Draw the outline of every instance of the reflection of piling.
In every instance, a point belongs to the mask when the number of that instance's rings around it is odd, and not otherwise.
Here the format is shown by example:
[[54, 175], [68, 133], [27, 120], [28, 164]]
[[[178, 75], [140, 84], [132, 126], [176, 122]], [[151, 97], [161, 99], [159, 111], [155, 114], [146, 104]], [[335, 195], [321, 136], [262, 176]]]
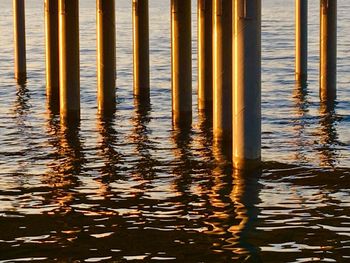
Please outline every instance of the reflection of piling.
[[98, 97], [98, 109], [100, 113], [114, 112], [116, 101], [116, 62], [116, 38], [115, 15], [115, 0], [97, 0], [96, 4], [97, 10], [97, 61]]
[[214, 24], [213, 29], [214, 33], [213, 42], [213, 52], [214, 56], [213, 61], [214, 65], [213, 88], [213, 130], [215, 139], [221, 141], [231, 142], [232, 138], [232, 45], [232, 0], [213, 0], [214, 14]]
[[296, 82], [301, 84], [307, 82], [307, 72], [308, 50], [308, 35], [307, 31], [308, 27], [308, 0], [295, 0], [295, 16], [296, 20], [295, 37], [296, 58], [295, 67], [295, 74]]
[[45, 0], [45, 20], [46, 52], [46, 90], [49, 106], [55, 109], [59, 107], [59, 57], [58, 34], [58, 0]]
[[26, 51], [25, 28], [25, 0], [13, 0], [14, 24], [14, 34], [15, 68], [15, 78], [19, 84], [23, 84], [26, 80]]
[[261, 0], [236, 0], [235, 5], [233, 9], [235, 13], [234, 26], [235, 45], [234, 60], [234, 68], [233, 115], [233, 163], [236, 168], [252, 168], [260, 163], [261, 153]]
[[213, 45], [212, 36], [213, 26], [212, 22], [213, 18], [213, 14], [212, 10], [213, 0], [198, 0], [198, 106], [199, 110], [203, 110], [211, 114], [212, 109], [213, 95]]
[[150, 86], [149, 54], [149, 9], [148, 0], [133, 0], [133, 41], [134, 63], [134, 95], [142, 99], [149, 100]]
[[172, 97], [173, 125], [190, 126], [192, 122], [192, 92], [191, 88], [192, 84], [192, 77], [191, 36], [191, 1], [185, 0], [171, 0], [171, 11], [172, 53]]
[[334, 146], [339, 144], [338, 138], [337, 127], [337, 118], [335, 109], [336, 103], [330, 100], [321, 102], [320, 107], [320, 123], [319, 133], [320, 137], [318, 150], [320, 154], [319, 162], [320, 160], [320, 166], [325, 166], [334, 168], [337, 163], [337, 158], [339, 155]]
[[79, 70], [80, 66], [79, 59], [79, 0], [59, 0], [59, 42], [60, 50], [59, 48], [60, 64], [60, 114], [63, 121], [74, 120], [80, 120], [80, 74]]
[[230, 212], [234, 217], [234, 224], [226, 231], [231, 233], [233, 237], [226, 240], [230, 243], [225, 246], [231, 248], [233, 252], [242, 256], [242, 261], [249, 255], [250, 262], [262, 262], [260, 248], [250, 241], [256, 230], [256, 224], [259, 213], [259, 208], [257, 207], [260, 202], [259, 195], [261, 188], [259, 185], [259, 180], [261, 176], [262, 172], [258, 170], [249, 173], [244, 171], [235, 170], [233, 174], [233, 185], [232, 192], [228, 195], [231, 197], [234, 208]]
[[115, 116], [107, 116], [103, 115], [98, 119], [98, 123], [97, 127], [99, 131], [100, 137], [100, 146], [99, 146], [102, 157], [104, 160], [104, 165], [101, 169], [101, 174], [102, 176], [101, 181], [105, 183], [110, 181], [119, 176], [118, 167], [118, 163], [120, 160], [120, 155], [117, 150], [118, 148], [114, 146], [117, 144], [117, 133], [114, 128], [115, 122]]
[[[79, 175], [81, 172], [82, 164], [84, 163], [84, 159], [80, 137], [80, 122], [77, 120], [73, 120], [68, 123], [64, 123], [61, 125], [60, 136], [60, 146], [59, 155], [64, 158], [59, 159], [62, 160], [57, 170], [60, 172], [59, 176], [63, 177], [68, 174], [71, 175], [70, 178], [71, 178], [70, 183], [78, 184], [78, 180], [75, 176]], [[66, 0], [71, 1], [73, 0]]]
[[320, 52], [321, 50], [320, 59], [320, 97], [321, 101], [335, 100], [336, 96], [336, 71], [337, 49], [337, 0], [321, 0], [321, 17], [320, 21], [321, 25], [320, 34]]

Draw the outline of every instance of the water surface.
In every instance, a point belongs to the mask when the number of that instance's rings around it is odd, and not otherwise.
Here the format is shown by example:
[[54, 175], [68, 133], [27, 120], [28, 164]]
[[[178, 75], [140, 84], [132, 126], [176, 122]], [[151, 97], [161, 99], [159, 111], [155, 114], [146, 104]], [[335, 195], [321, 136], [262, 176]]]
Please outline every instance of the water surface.
[[174, 131], [171, 124], [169, 1], [150, 0], [151, 94], [151, 105], [135, 102], [132, 95], [131, 5], [129, 0], [117, 0], [117, 111], [111, 119], [102, 119], [97, 114], [96, 91], [96, 49], [95, 0], [80, 1], [81, 55], [81, 96], [82, 120], [78, 127], [62, 127], [58, 117], [48, 110], [45, 93], [43, 1], [35, 0], [26, 1], [27, 27], [28, 84], [16, 87], [13, 76], [12, 0], [1, 0], [0, 5], [0, 151], [0, 262], [36, 261], [41, 262], [111, 262], [141, 261], [206, 262], [346, 262], [350, 260], [350, 154], [350, 121], [349, 64], [350, 4], [344, 0], [339, 0], [338, 47], [338, 98], [334, 108], [327, 108], [319, 102], [318, 92], [319, 64], [319, 1], [309, 1], [310, 14], [309, 27], [309, 81], [305, 88], [296, 87], [294, 81], [294, 1], [263, 0], [262, 42], [263, 59], [262, 63], [263, 77], [262, 105], [263, 121], [263, 166], [260, 172], [249, 173], [235, 172], [212, 143], [210, 121], [196, 111], [196, 4], [193, 0], [193, 106], [194, 118], [192, 130]]

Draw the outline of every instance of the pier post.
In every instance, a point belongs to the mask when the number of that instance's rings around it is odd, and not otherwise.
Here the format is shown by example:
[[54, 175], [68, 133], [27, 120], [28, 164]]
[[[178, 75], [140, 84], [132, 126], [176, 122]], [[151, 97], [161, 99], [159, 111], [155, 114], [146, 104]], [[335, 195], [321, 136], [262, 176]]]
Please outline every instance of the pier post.
[[133, 0], [133, 53], [134, 67], [133, 65], [134, 73], [133, 71], [134, 77], [133, 76], [134, 84], [134, 95], [138, 97], [143, 100], [149, 100], [150, 92], [150, 72], [149, 68], [150, 64], [149, 59], [149, 9], [148, 0]]
[[102, 114], [108, 114], [115, 111], [116, 103], [116, 34], [115, 11], [115, 0], [96, 0], [97, 16], [97, 70], [98, 92], [98, 111]]
[[46, 42], [45, 40], [46, 48], [46, 92], [49, 104], [51, 108], [58, 109], [59, 107], [59, 59], [58, 28], [59, 25], [58, 20], [58, 0], [45, 0], [45, 30]]
[[80, 120], [80, 84], [79, 39], [79, 0], [59, 0], [59, 49], [60, 67], [59, 71], [60, 79], [60, 114], [62, 122], [75, 122]]
[[207, 113], [212, 114], [213, 100], [213, 35], [213, 0], [198, 0], [198, 65], [198, 109]]
[[213, 80], [213, 128], [214, 138], [216, 141], [220, 141], [224, 143], [232, 143], [232, 62], [233, 64], [232, 53], [233, 48], [232, 15], [233, 9], [232, 4], [233, 0], [214, 0], [214, 24], [213, 28], [214, 32], [213, 36], [213, 55], [214, 53], [213, 61], [214, 65], [213, 68], [214, 73]]
[[295, 78], [297, 83], [302, 85], [302, 84], [306, 83], [307, 79], [307, 74], [308, 52], [308, 0], [295, 0], [295, 18], [296, 22], [295, 33], [295, 47], [296, 51], [295, 66]]
[[172, 103], [173, 125], [177, 126], [190, 126], [192, 122], [192, 74], [191, 27], [191, 1], [187, 0], [171, 0], [171, 31], [172, 35], [171, 39], [172, 47]]
[[234, 67], [233, 113], [233, 163], [235, 168], [242, 169], [253, 169], [260, 165], [261, 155], [261, 0], [235, 0], [234, 11], [234, 53], [233, 57]]
[[321, 101], [336, 100], [336, 92], [337, 50], [337, 0], [321, 0], [320, 15], [321, 16], [320, 21], [321, 26], [320, 31], [320, 97]]
[[26, 68], [26, 49], [25, 26], [25, 0], [13, 0], [13, 4], [14, 26], [14, 42], [15, 64], [15, 78], [18, 84], [22, 84], [26, 81], [27, 77]]

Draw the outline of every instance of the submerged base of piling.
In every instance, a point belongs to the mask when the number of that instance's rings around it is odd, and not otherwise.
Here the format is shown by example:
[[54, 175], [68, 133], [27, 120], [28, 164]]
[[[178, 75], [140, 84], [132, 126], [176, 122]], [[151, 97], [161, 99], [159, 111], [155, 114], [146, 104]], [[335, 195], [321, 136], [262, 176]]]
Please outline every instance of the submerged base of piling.
[[258, 159], [246, 159], [237, 157], [233, 157], [233, 164], [234, 168], [240, 170], [244, 170], [248, 171], [255, 170], [260, 168], [262, 164], [260, 158]]
[[17, 83], [17, 84], [21, 85], [26, 83], [27, 79], [27, 73], [25, 72], [16, 72], [14, 77]]

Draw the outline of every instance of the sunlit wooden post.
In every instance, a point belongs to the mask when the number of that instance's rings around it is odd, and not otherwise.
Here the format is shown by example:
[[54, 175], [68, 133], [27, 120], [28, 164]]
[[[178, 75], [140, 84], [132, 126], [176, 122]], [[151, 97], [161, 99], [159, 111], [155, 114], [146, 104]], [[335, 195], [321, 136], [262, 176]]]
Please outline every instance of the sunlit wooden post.
[[96, 0], [97, 14], [97, 68], [98, 90], [98, 111], [102, 114], [107, 114], [115, 111], [116, 104], [116, 34], [115, 11], [115, 0]]
[[320, 97], [321, 101], [336, 100], [336, 87], [337, 55], [337, 0], [321, 0], [321, 5], [320, 10], [321, 14], [320, 22], [321, 26], [320, 31]]
[[59, 0], [59, 40], [60, 76], [60, 110], [61, 120], [64, 122], [75, 122], [80, 119], [80, 84], [79, 39], [79, 0]]
[[232, 32], [232, 0], [214, 0], [214, 24], [213, 28], [214, 32], [213, 36], [213, 52], [214, 56], [213, 61], [213, 107], [213, 127], [214, 139], [218, 141], [229, 142], [231, 143], [232, 139], [232, 62], [233, 37]]
[[149, 100], [150, 88], [149, 51], [149, 9], [148, 0], [133, 0], [133, 44], [134, 76], [134, 95], [142, 99]]
[[185, 0], [171, 0], [171, 23], [172, 41], [171, 39], [172, 47], [172, 104], [173, 124], [176, 126], [190, 126], [192, 122], [192, 73], [191, 40], [191, 1]]
[[247, 169], [254, 168], [260, 164], [261, 154], [261, 0], [235, 0], [234, 11], [234, 53], [233, 57], [234, 65], [234, 77], [233, 104], [233, 163], [236, 168], [241, 169]]
[[295, 46], [296, 50], [295, 67], [295, 76], [297, 84], [302, 84], [306, 83], [307, 79], [307, 73], [308, 51], [308, 31], [307, 33], [308, 27], [308, 0], [295, 0], [295, 18], [296, 22], [295, 33]]
[[198, 110], [203, 111], [212, 114], [213, 96], [213, 40], [212, 42], [213, 30], [213, 0], [198, 0], [198, 67]]
[[59, 107], [59, 55], [58, 32], [58, 0], [45, 0], [45, 30], [46, 42], [45, 40], [46, 48], [46, 91], [49, 105], [56, 109], [60, 108]]
[[26, 49], [25, 26], [25, 0], [13, 0], [13, 4], [14, 26], [14, 38], [15, 72], [15, 78], [19, 84], [23, 84], [26, 80], [27, 76], [26, 69]]

